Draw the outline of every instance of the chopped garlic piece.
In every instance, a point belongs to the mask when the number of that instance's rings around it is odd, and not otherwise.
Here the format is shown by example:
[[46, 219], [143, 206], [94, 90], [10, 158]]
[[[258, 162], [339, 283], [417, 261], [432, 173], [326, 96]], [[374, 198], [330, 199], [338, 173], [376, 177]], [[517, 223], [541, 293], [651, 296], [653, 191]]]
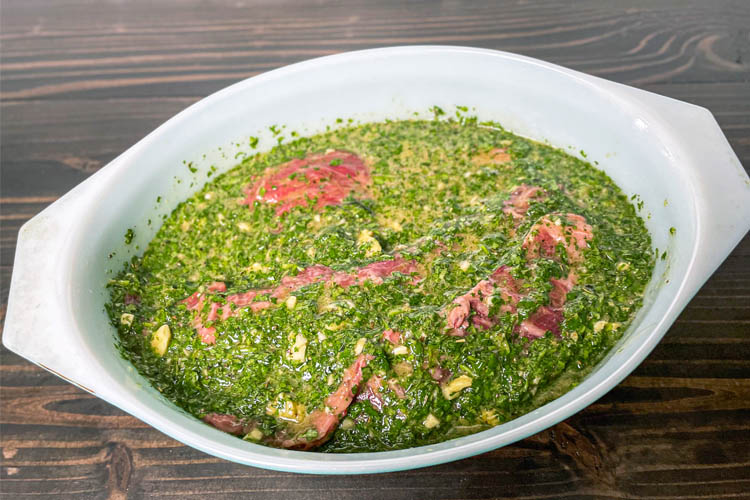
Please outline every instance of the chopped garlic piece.
[[365, 229], [359, 232], [357, 240], [358, 244], [362, 246], [366, 246], [367, 248], [365, 255], [369, 257], [377, 254], [381, 252], [382, 248], [378, 240], [373, 236], [373, 232], [369, 230]]
[[411, 375], [413, 372], [413, 367], [407, 362], [400, 362], [393, 365], [393, 369], [397, 376], [402, 377]]
[[355, 425], [355, 421], [350, 418], [345, 418], [342, 422], [340, 427], [344, 430], [348, 430], [352, 429]]
[[250, 268], [253, 272], [257, 272], [264, 271], [265, 269], [265, 267], [261, 264], [256, 262], [251, 265]]
[[134, 315], [129, 313], [124, 313], [121, 315], [120, 322], [121, 324], [127, 326], [131, 326], [133, 322], [134, 318]]
[[281, 419], [297, 423], [301, 423], [307, 416], [305, 406], [286, 399], [286, 393], [280, 393], [274, 401], [269, 402], [266, 408], [266, 414], [278, 416]]
[[325, 341], [327, 338], [327, 336], [322, 332], [318, 332], [317, 335], [318, 340], [321, 342]]
[[392, 354], [395, 355], [405, 355], [409, 353], [409, 351], [407, 347], [403, 345], [401, 345], [396, 347], [392, 350]]
[[294, 403], [290, 401], [284, 401], [283, 407], [278, 411], [278, 415], [283, 418], [293, 418], [295, 415], [294, 407]]
[[460, 267], [458, 268], [465, 272], [470, 268], [470, 262], [465, 260], [460, 262], [459, 262], [458, 266]]
[[473, 381], [472, 378], [466, 375], [462, 375], [452, 380], [452, 381], [447, 384], [443, 385], [442, 390], [444, 396], [447, 400], [451, 400], [457, 397], [462, 390], [466, 388], [471, 386]]
[[278, 414], [281, 419], [294, 421], [294, 422], [298, 423], [302, 421], [302, 415], [304, 412], [304, 407], [295, 403], [291, 401], [285, 401], [283, 407], [279, 410]]
[[361, 354], [367, 341], [367, 339], [363, 337], [358, 340], [354, 348], [354, 352], [356, 356], [357, 355]]
[[305, 358], [307, 339], [301, 333], [296, 335], [295, 343], [292, 348], [290, 354], [290, 360], [298, 362], [304, 362]]
[[[292, 401], [279, 399], [276, 403], [277, 405], [274, 412], [280, 419], [296, 423], [301, 423], [307, 415], [305, 406]], [[267, 408], [267, 414], [269, 409]], [[284, 395], [282, 394], [280, 398]]]
[[211, 192], [209, 192], [204, 195], [205, 200], [211, 200], [214, 196], [215, 195]]
[[493, 410], [483, 409], [480, 414], [480, 418], [486, 423], [491, 426], [495, 426], [499, 424], [499, 420], [495, 411]]
[[394, 220], [388, 220], [386, 224], [389, 228], [396, 232], [400, 232], [403, 230], [402, 226], [398, 221]]
[[367, 229], [362, 229], [358, 235], [357, 240], [358, 244], [363, 244], [371, 242], [374, 238], [373, 233], [372, 231]]
[[[266, 408], [266, 414], [269, 415], [274, 415], [277, 413], [278, 409], [274, 406], [274, 402], [269, 402]], [[279, 395], [277, 402], [283, 397], [283, 393]]]
[[151, 346], [155, 353], [160, 356], [164, 355], [167, 349], [169, 342], [171, 338], [171, 331], [169, 325], [163, 325], [152, 334]]
[[436, 427], [440, 425], [440, 421], [434, 415], [430, 414], [428, 414], [423, 423], [423, 424], [426, 428], [431, 429]]
[[606, 326], [607, 324], [607, 322], [602, 320], [603, 321], [599, 321], [594, 324], [594, 331], [597, 333], [601, 332]]
[[239, 222], [237, 225], [238, 229], [243, 232], [250, 232], [251, 230], [251, 225], [246, 222]]
[[255, 428], [246, 436], [253, 440], [257, 441], [261, 440], [264, 436], [263, 432], [259, 429]]
[[291, 295], [286, 299], [285, 304], [288, 309], [294, 309], [296, 305], [297, 301], [297, 297], [293, 295]]

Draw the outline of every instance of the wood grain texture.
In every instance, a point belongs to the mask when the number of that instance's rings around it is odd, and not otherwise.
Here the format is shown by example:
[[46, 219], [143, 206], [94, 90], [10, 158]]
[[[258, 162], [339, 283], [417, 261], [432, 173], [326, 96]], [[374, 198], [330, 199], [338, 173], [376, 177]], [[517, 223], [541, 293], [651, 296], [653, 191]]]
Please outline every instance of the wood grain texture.
[[[172, 115], [202, 97], [240, 79], [307, 58], [349, 50], [400, 44], [459, 44], [514, 51], [704, 106], [712, 111], [744, 165], [750, 165], [750, 4], [746, 1], [643, 1], [459, 2], [455, 1], [315, 2], [251, 0], [98, 2], [83, 0], [4, 0], [0, 17], [0, 146], [0, 316], [4, 316], [18, 227]], [[123, 498], [404, 499], [516, 498], [750, 498], [750, 237], [746, 237], [687, 307], [661, 343], [631, 376], [592, 406], [552, 428], [511, 446], [455, 463], [413, 471], [374, 476], [320, 477], [273, 472], [236, 465], [187, 448], [104, 402], [81, 391], [3, 349], [0, 353], [0, 493], [3, 497]]]

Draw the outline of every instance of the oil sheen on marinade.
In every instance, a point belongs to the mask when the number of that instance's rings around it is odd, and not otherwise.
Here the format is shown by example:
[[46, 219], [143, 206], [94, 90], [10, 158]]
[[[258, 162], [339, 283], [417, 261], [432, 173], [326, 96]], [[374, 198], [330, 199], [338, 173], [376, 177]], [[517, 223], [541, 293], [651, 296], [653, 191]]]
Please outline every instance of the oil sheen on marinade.
[[639, 307], [654, 264], [649, 235], [630, 202], [605, 174], [564, 152], [511, 134], [499, 126], [465, 121], [397, 121], [354, 126], [291, 142], [250, 158], [214, 180], [175, 209], [141, 257], [133, 259], [110, 284], [109, 313], [119, 332], [120, 351], [162, 394], [209, 425], [253, 442], [290, 449], [347, 452], [397, 449], [441, 441], [490, 428], [526, 412], [568, 389], [615, 343]]

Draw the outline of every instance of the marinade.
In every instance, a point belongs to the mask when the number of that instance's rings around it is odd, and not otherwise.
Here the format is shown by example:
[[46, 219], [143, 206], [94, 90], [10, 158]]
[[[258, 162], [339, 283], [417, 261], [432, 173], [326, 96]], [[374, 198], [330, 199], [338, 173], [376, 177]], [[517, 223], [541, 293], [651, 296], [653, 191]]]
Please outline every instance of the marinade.
[[496, 124], [464, 120], [408, 120], [350, 125], [310, 137], [300, 137], [252, 157], [212, 180], [172, 212], [142, 255], [133, 258], [109, 284], [111, 299], [108, 309], [122, 354], [169, 400], [212, 426], [252, 442], [283, 448], [327, 452], [359, 452], [398, 449], [433, 443], [484, 430], [510, 420], [570, 389], [618, 340], [638, 310], [655, 261], [650, 236], [631, 202], [606, 174], [564, 151], [515, 135]]

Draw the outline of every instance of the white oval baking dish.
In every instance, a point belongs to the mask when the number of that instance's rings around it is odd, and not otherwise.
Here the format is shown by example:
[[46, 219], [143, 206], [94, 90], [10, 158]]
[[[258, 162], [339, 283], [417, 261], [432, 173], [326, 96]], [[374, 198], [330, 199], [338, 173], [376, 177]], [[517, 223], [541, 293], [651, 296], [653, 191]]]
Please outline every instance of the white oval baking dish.
[[[20, 231], [3, 338], [7, 348], [144, 421], [185, 444], [235, 462], [272, 469], [312, 473], [372, 473], [421, 467], [463, 458], [497, 448], [543, 430], [587, 406], [615, 386], [646, 357], [699, 288], [750, 228], [750, 180], [708, 110], [535, 60], [502, 52], [469, 48], [430, 46], [388, 48], [341, 54], [300, 63], [245, 80], [204, 99], [178, 114], [24, 225]], [[620, 342], [580, 385], [556, 400], [524, 416], [490, 430], [435, 445], [388, 452], [335, 455], [273, 449], [246, 442], [210, 427], [169, 403], [118, 354], [113, 330], [104, 311], [107, 278], [134, 252], [142, 251], [157, 229], [162, 216], [202, 184], [211, 165], [222, 171], [232, 167], [249, 136], [261, 136], [260, 149], [269, 149], [275, 141], [267, 129], [275, 123], [311, 135], [342, 117], [364, 121], [410, 117], [435, 105], [452, 112], [455, 105], [469, 106], [481, 120], [495, 120], [519, 134], [547, 142], [575, 154], [582, 150], [627, 193], [639, 195], [655, 247], [667, 251], [668, 259], [659, 260], [643, 308]], [[136, 238], [130, 246], [122, 241], [126, 228], [135, 228]], [[193, 175], [182, 162], [191, 160], [199, 170]]]

